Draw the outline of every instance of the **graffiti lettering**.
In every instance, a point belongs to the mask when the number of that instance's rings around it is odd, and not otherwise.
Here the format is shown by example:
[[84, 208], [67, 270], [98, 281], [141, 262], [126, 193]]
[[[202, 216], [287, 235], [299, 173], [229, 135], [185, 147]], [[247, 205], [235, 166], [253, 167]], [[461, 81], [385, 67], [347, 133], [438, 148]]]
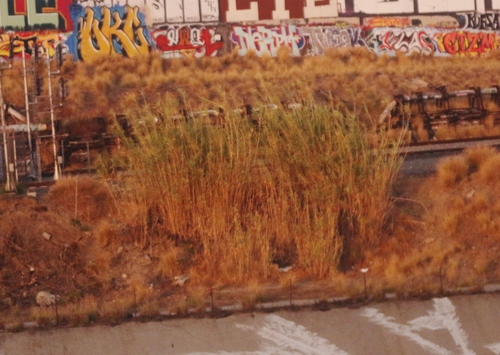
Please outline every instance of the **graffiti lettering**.
[[309, 26], [299, 28], [307, 41], [309, 48], [309, 54], [314, 55], [320, 55], [324, 54], [325, 50], [329, 48], [341, 48], [358, 46], [364, 44], [360, 37], [360, 28], [343, 28], [331, 27]]
[[435, 23], [430, 23], [426, 26], [430, 27], [442, 29], [455, 29], [459, 27], [458, 24], [458, 22], [454, 21], [440, 21]]
[[305, 42], [304, 37], [300, 35], [296, 25], [287, 25], [289, 26], [284, 26], [269, 28], [262, 26], [249, 26], [243, 27], [234, 25], [231, 40], [240, 47], [239, 54], [244, 55], [250, 50], [254, 51], [260, 56], [266, 54], [273, 56], [277, 56], [277, 51], [280, 46], [286, 46], [290, 47], [294, 56], [300, 56], [300, 51], [304, 46]]
[[500, 29], [499, 17], [499, 13], [475, 13], [471, 14], [463, 14], [461, 15], [465, 22], [464, 28], [467, 28], [483, 30], [490, 30], [494, 31]]
[[68, 40], [69, 51], [83, 60], [90, 60], [100, 54], [119, 54], [124, 56], [131, 57], [149, 52], [151, 47], [151, 40], [149, 32], [145, 26], [144, 17], [139, 11], [138, 7], [122, 6], [87, 8], [76, 5], [80, 9], [74, 9], [72, 12], [75, 24], [75, 30]]
[[365, 42], [368, 48], [378, 54], [395, 54], [397, 50], [409, 53], [416, 52], [426, 54], [433, 53], [438, 56], [463, 55], [477, 56], [486, 55], [493, 50], [500, 48], [500, 37], [496, 32], [482, 31], [465, 31], [441, 30], [434, 28], [408, 28], [403, 30], [383, 28], [377, 28], [370, 31], [365, 38]]
[[399, 28], [412, 26], [410, 20], [408, 17], [377, 17], [373, 18], [364, 18], [364, 25], [369, 28], [378, 27], [399, 27]]
[[[59, 13], [63, 14], [67, 14], [68, 3], [64, 4], [65, 5], [56, 2], [57, 8], [46, 6], [37, 6], [37, 0], [28, 0], [22, 1], [22, 11], [18, 11], [14, 16], [9, 14], [9, 1], [3, 0], [5, 1], [0, 1], [0, 27], [9, 28], [25, 29], [27, 27], [25, 26], [48, 29], [66, 29], [66, 22], [59, 20]], [[12, 3], [10, 6], [14, 6], [18, 3]], [[16, 8], [21, 8], [21, 6], [16, 6]]]
[[454, 31], [456, 32], [440, 33], [435, 36], [438, 42], [440, 51], [453, 55], [482, 55], [500, 47], [500, 39], [495, 33], [479, 32], [468, 32]]
[[392, 54], [398, 51], [409, 53], [416, 53], [429, 54], [435, 52], [435, 47], [431, 37], [430, 37], [426, 31], [413, 29], [407, 30], [388, 29], [375, 35], [375, 42], [372, 37], [370, 43], [374, 46], [374, 51], [381, 54], [384, 53]]
[[216, 56], [223, 46], [222, 37], [220, 34], [216, 34], [214, 30], [203, 27], [199, 28], [196, 27], [184, 26], [179, 27], [171, 26], [166, 29], [158, 30], [153, 32], [153, 37], [156, 43], [157, 49], [163, 52], [163, 56], [169, 58], [173, 57], [192, 56], [196, 57], [209, 56]]
[[5, 33], [0, 35], [0, 57], [7, 60], [11, 54], [15, 57], [21, 57], [22, 50], [23, 46], [28, 57], [34, 54], [35, 47], [43, 54], [48, 54], [51, 58], [55, 53], [55, 48], [59, 45], [64, 45], [65, 40], [64, 36], [58, 33], [48, 33], [26, 32], [19, 32], [15, 34], [7, 34]]

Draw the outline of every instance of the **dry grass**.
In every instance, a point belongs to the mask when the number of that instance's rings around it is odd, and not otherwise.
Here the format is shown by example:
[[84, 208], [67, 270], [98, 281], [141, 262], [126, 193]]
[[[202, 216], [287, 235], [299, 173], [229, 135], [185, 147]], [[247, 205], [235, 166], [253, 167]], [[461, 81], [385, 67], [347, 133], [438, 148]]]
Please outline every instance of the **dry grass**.
[[443, 187], [450, 187], [454, 186], [462, 181], [467, 175], [469, 169], [469, 165], [466, 157], [460, 156], [453, 157], [447, 158], [437, 167], [437, 175], [439, 184]]
[[[162, 112], [165, 96], [173, 97], [178, 107], [196, 110], [214, 107], [214, 103], [224, 102], [228, 108], [237, 108], [244, 104], [252, 104], [260, 102], [299, 102], [305, 97], [311, 97], [319, 104], [327, 102], [332, 98], [368, 123], [376, 121], [388, 101], [396, 94], [408, 94], [417, 90], [427, 90], [427, 84], [447, 85], [449, 91], [478, 86], [487, 87], [500, 81], [497, 62], [499, 55], [497, 51], [485, 58], [442, 58], [419, 56], [377, 56], [364, 48], [328, 50], [324, 56], [301, 58], [292, 58], [287, 48], [281, 48], [277, 57], [259, 57], [251, 52], [245, 57], [238, 56], [236, 51], [219, 58], [206, 58], [162, 59], [159, 53], [133, 58], [116, 57], [111, 60], [104, 55], [90, 62], [78, 62], [66, 61], [62, 69], [62, 75], [69, 80], [70, 94], [58, 115], [62, 120], [63, 129], [71, 135], [90, 136], [95, 133], [94, 117], [103, 117], [109, 120], [137, 104], [147, 106], [157, 113]], [[4, 83], [9, 89], [5, 94], [6, 101], [20, 107], [24, 107], [24, 95], [21, 77], [21, 63], [15, 62], [14, 68], [6, 72]], [[450, 131], [438, 130], [438, 135], [453, 137], [485, 134], [484, 129], [459, 129]], [[46, 122], [49, 118], [41, 111], [46, 111], [44, 100], [40, 100], [39, 114], [32, 118], [34, 122]], [[486, 106], [492, 110], [499, 110], [493, 102], [485, 101]], [[486, 123], [491, 126], [491, 117]], [[422, 130], [418, 135], [425, 135]]]
[[[97, 60], [93, 63], [65, 63], [65, 76], [71, 79], [71, 95], [61, 115], [66, 131], [90, 135], [95, 126], [86, 120], [100, 115], [110, 119], [117, 113], [125, 113], [133, 121], [137, 142], [122, 140], [122, 154], [101, 159], [102, 172], [113, 178], [111, 185], [85, 178], [60, 180], [51, 190], [45, 205], [49, 212], [41, 219], [34, 218], [44, 209], [30, 201], [0, 207], [4, 221], [30, 220], [38, 227], [34, 233], [28, 224], [1, 226], [0, 246], [12, 269], [2, 271], [2, 299], [13, 300], [12, 319], [33, 320], [20, 310], [33, 304], [32, 297], [13, 290], [25, 287], [30, 278], [15, 281], [10, 275], [23, 275], [32, 259], [44, 276], [57, 275], [30, 291], [45, 287], [65, 293], [60, 310], [62, 324], [84, 325], [106, 318], [118, 322], [135, 311], [152, 316], [160, 309], [186, 314], [190, 308], [202, 309], [209, 298], [207, 285], [214, 287], [218, 303], [227, 284], [251, 284], [245, 296], [237, 298], [249, 308], [269, 296], [265, 282], [272, 281], [281, 285], [280, 292], [299, 289], [303, 281], [323, 279], [329, 282], [328, 293], [358, 297], [364, 293], [360, 267], [370, 267], [367, 276], [369, 293], [423, 294], [440, 292], [442, 283], [446, 289], [500, 280], [498, 239], [500, 220], [498, 153], [490, 148], [474, 148], [439, 165], [437, 174], [417, 186], [405, 185], [412, 193], [392, 203], [390, 197], [399, 161], [382, 153], [387, 146], [410, 140], [408, 131], [378, 136], [369, 129], [393, 94], [415, 91], [416, 81], [448, 85], [449, 91], [475, 86], [485, 87], [500, 80], [497, 68], [498, 52], [487, 58], [378, 57], [361, 49], [329, 51], [323, 58], [292, 58], [285, 50], [276, 58], [230, 55], [214, 59], [188, 59], [164, 61], [156, 54], [138, 59]], [[175, 125], [167, 119], [163, 125], [154, 125], [154, 117], [171, 117], [183, 109], [194, 110], [224, 107], [227, 113], [224, 128], [194, 122]], [[258, 126], [231, 111], [246, 103], [259, 106], [268, 103], [304, 102], [303, 110], [262, 112], [254, 117]], [[496, 128], [460, 127], [437, 130], [439, 138], [493, 134]], [[17, 81], [5, 78], [10, 88], [5, 100], [23, 106], [23, 97]], [[42, 323], [53, 322], [51, 311], [36, 309], [32, 315]], [[191, 277], [186, 287], [173, 287], [170, 281], [183, 273]], [[53, 243], [32, 243], [45, 230], [53, 231]], [[293, 272], [281, 274], [277, 267], [293, 265]], [[115, 168], [125, 166], [130, 169], [124, 175]], [[416, 122], [423, 140], [427, 132]], [[338, 273], [338, 267], [355, 272]], [[321, 293], [311, 289], [312, 297]], [[34, 253], [26, 245], [35, 245]]]
[[409, 203], [400, 211], [406, 219], [414, 219], [418, 226], [417, 230], [409, 224], [394, 228], [394, 232], [385, 244], [375, 251], [368, 251], [365, 255], [365, 262], [371, 263], [371, 268], [378, 279], [380, 288], [387, 288], [402, 293], [410, 293], [422, 290], [426, 293], [440, 293], [442, 289], [452, 291], [460, 287], [479, 287], [489, 282], [499, 282], [500, 270], [496, 261], [500, 257], [499, 238], [499, 227], [500, 205], [497, 201], [500, 193], [498, 182], [500, 177], [498, 163], [500, 154], [494, 149], [489, 147], [475, 147], [467, 150], [459, 156], [444, 159], [438, 166], [436, 176], [426, 179], [410, 197], [425, 204], [425, 209], [419, 211], [411, 208]]
[[102, 220], [107, 219], [111, 216], [114, 210], [114, 200], [106, 184], [90, 177], [80, 176], [75, 178], [71, 177], [58, 180], [56, 184], [50, 189], [48, 200], [51, 202], [49, 206], [55, 210], [67, 215], [77, 223], [84, 224], [93, 223], [95, 224]]
[[[500, 81], [496, 63], [498, 52], [483, 58], [435, 58], [415, 56], [378, 57], [364, 48], [328, 50], [325, 56], [306, 58], [292, 58], [286, 48], [282, 48], [277, 58], [259, 57], [252, 53], [242, 58], [235, 52], [219, 58], [203, 58], [198, 60], [191, 58], [163, 60], [158, 53], [134, 58], [113, 58], [101, 57], [89, 63], [66, 61], [62, 69], [64, 78], [69, 79], [70, 93], [60, 114], [68, 130], [83, 135], [92, 133], [90, 125], [86, 128], [80, 123], [96, 117], [112, 118], [115, 113], [123, 113], [123, 109], [138, 102], [155, 110], [161, 110], [165, 94], [172, 95], [180, 106], [186, 106], [195, 110], [209, 107], [215, 102], [227, 102], [227, 107], [236, 108], [243, 104], [270, 101], [275, 103], [298, 101], [305, 97], [313, 97], [319, 103], [331, 97], [348, 106], [356, 114], [368, 122], [376, 119], [384, 108], [383, 101], [391, 99], [394, 94], [414, 92], [416, 82], [448, 86], [449, 90], [464, 89], [473, 86], [485, 87]], [[21, 68], [17, 62], [5, 79], [5, 85], [10, 88], [6, 95], [6, 101], [24, 107], [22, 81], [18, 80]], [[39, 120], [48, 119], [40, 115]], [[452, 72], [456, 75], [443, 75]]]
[[196, 274], [199, 281], [215, 280], [240, 283], [252, 279], [269, 279], [275, 272], [274, 264], [284, 266], [293, 264], [311, 275], [321, 278], [335, 273], [341, 261], [346, 265], [360, 257], [362, 248], [379, 243], [392, 183], [398, 167], [397, 157], [383, 154], [388, 145], [393, 143], [382, 137], [376, 150], [368, 143], [367, 129], [353, 116], [344, 116], [333, 108], [265, 111], [258, 115], [259, 126], [253, 126], [239, 115], [227, 114], [224, 129], [197, 122], [151, 126], [153, 112], [145, 110], [135, 116], [136, 132], [134, 140], [128, 140], [129, 175], [124, 181], [123, 187], [116, 192], [121, 219], [141, 232], [136, 241], [144, 246], [161, 245], [159, 273], [170, 277], [179, 272]]

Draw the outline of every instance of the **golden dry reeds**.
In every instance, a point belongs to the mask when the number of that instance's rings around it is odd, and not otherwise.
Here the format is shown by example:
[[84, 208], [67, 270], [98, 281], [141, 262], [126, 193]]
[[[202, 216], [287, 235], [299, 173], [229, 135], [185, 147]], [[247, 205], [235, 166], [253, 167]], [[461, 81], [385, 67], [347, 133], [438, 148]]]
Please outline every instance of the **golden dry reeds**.
[[455, 156], [444, 159], [441, 163], [437, 168], [437, 172], [438, 180], [441, 186], [446, 187], [450, 187], [463, 180], [467, 176], [469, 168], [468, 162], [466, 158], [462, 156]]
[[[153, 113], [146, 109], [131, 118], [135, 137], [126, 141], [129, 172], [116, 198], [124, 203], [121, 211], [123, 220], [140, 228], [137, 242], [147, 245], [171, 245], [160, 257], [160, 271], [164, 276], [180, 272], [193, 272], [202, 278], [241, 282], [250, 279], [266, 279], [276, 271], [274, 264], [281, 266], [292, 265], [315, 277], [325, 277], [336, 272], [342, 257], [344, 263], [350, 263], [361, 257], [362, 249], [379, 243], [389, 203], [390, 190], [398, 168], [398, 161], [389, 141], [382, 139], [377, 149], [368, 143], [367, 130], [356, 117], [343, 115], [333, 107], [305, 108], [291, 111], [281, 109], [268, 111], [263, 108], [250, 119], [227, 110], [223, 126], [210, 124], [198, 119], [185, 122], [164, 121], [160, 124], [155, 123]], [[179, 261], [179, 249], [184, 257]], [[130, 203], [134, 212], [130, 214]]]

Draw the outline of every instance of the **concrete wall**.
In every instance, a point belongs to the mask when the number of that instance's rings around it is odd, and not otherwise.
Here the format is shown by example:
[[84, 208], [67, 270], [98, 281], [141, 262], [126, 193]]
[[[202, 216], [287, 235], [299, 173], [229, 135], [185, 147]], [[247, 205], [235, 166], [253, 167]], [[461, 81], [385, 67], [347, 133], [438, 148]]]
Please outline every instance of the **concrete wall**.
[[[294, 56], [323, 55], [328, 48], [351, 47], [365, 47], [377, 54], [393, 55], [397, 52], [432, 54], [439, 56], [483, 56], [500, 47], [500, 12], [478, 13], [466, 9], [477, 4], [473, 0], [440, 2], [435, 9], [462, 9], [466, 11], [419, 15], [400, 11], [379, 16], [366, 13], [346, 16], [341, 6], [332, 0], [178, 0], [184, 3], [161, 0], [128, 0], [128, 5], [113, 4], [118, 0], [79, 0], [80, 5], [68, 0], [0, 0], [0, 57], [19, 56], [23, 47], [32, 55], [37, 46], [43, 48], [52, 57], [57, 46], [61, 46], [76, 59], [87, 61], [100, 54], [116, 54], [132, 57], [158, 51], [166, 58], [189, 56], [219, 56], [237, 49], [241, 56], [253, 50], [259, 55], [277, 55], [279, 46], [288, 46]], [[353, 2], [368, 9], [380, 9], [384, 11], [407, 8], [412, 9], [414, 0], [403, 0], [382, 2], [365, 0]], [[430, 6], [430, 1], [420, 0], [418, 6]]]

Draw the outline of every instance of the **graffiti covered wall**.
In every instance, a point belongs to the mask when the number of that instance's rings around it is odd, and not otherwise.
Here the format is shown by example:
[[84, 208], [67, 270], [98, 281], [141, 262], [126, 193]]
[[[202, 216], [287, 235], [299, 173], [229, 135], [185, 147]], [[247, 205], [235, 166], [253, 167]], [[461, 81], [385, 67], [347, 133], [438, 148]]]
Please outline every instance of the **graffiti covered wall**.
[[223, 35], [215, 28], [208, 28], [204, 26], [172, 25], [153, 31], [153, 39], [156, 44], [156, 49], [161, 52], [164, 58], [178, 58], [189, 56], [200, 58], [204, 56], [213, 57], [221, 54], [224, 46]]
[[85, 7], [78, 5], [71, 5], [71, 14], [74, 25], [74, 31], [68, 38], [67, 42], [69, 53], [73, 54], [75, 58], [83, 60], [90, 60], [99, 55], [111, 55], [115, 54], [129, 57], [133, 57], [137, 55], [149, 53], [153, 44], [149, 30], [146, 26], [144, 15], [140, 12], [138, 7], [124, 6], [115, 5], [111, 7], [103, 6], [93, 7]]
[[[19, 57], [23, 47], [30, 56], [37, 47], [52, 56], [57, 46], [61, 46], [77, 60], [89, 61], [100, 55], [116, 55], [132, 57], [158, 50], [164, 58], [219, 56], [236, 51], [242, 56], [253, 50], [259, 56], [265, 55], [276, 56], [280, 47], [287, 46], [293, 56], [305, 56], [324, 55], [329, 48], [365, 47], [379, 55], [394, 55], [398, 52], [443, 56], [483, 56], [500, 47], [500, 12], [479, 13], [471, 12], [420, 16], [416, 15], [406, 16], [401, 15], [388, 16], [338, 17], [338, 11], [332, 8], [336, 1], [326, 0], [244, 0], [179, 0], [175, 2], [162, 0], [0, 0], [0, 58]], [[310, 22], [306, 20], [315, 16], [329, 20]]]

